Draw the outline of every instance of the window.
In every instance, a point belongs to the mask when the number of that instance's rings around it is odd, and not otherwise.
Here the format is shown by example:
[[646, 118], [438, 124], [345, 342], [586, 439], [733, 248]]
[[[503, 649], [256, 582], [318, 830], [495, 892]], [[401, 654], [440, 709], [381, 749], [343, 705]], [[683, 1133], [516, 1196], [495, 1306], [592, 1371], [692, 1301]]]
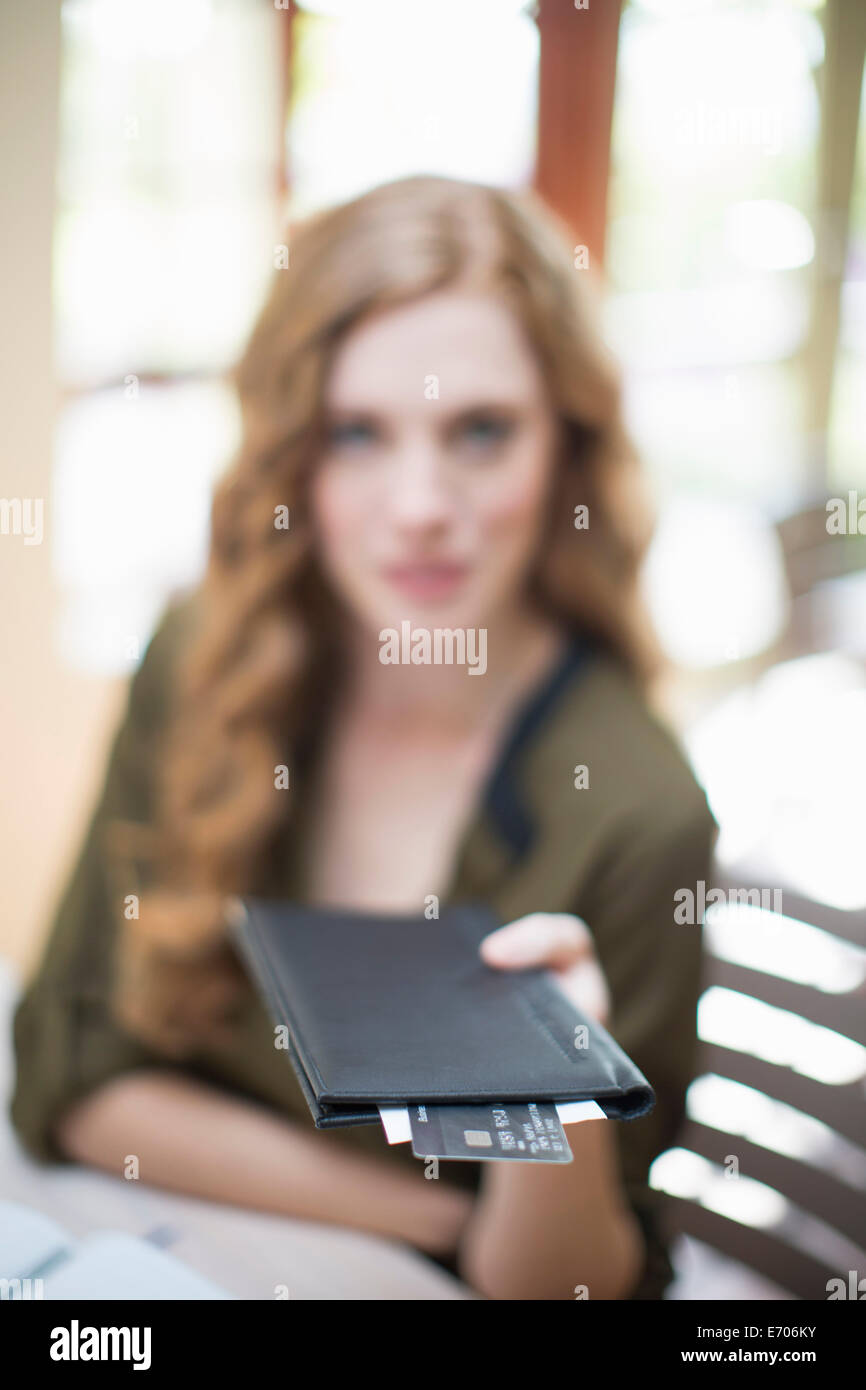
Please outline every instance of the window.
[[279, 20], [273, 7], [237, 0], [67, 0], [63, 7], [63, 49], [55, 284], [57, 367], [64, 398], [57, 436], [54, 506], [55, 566], [63, 597], [59, 637], [68, 661], [86, 669], [114, 674], [134, 666], [168, 593], [198, 579], [204, 561], [210, 487], [235, 447], [237, 426], [232, 398], [219, 377], [240, 351], [273, 264], [281, 85]]
[[534, 163], [537, 98], [538, 32], [525, 0], [439, 0], [433, 7], [391, 0], [302, 0], [293, 23], [292, 101], [288, 131], [293, 213], [300, 216], [325, 204], [344, 199], [386, 180], [420, 172], [432, 172], [512, 186], [530, 182]]
[[866, 490], [866, 450], [863, 445], [866, 428], [866, 76], [864, 74], [852, 200], [848, 252], [842, 293], [839, 344], [830, 421], [830, 487], [842, 495], [849, 489]]
[[685, 488], [734, 501], [793, 506], [808, 485], [807, 447], [800, 408], [802, 368], [799, 358], [808, 326], [819, 120], [816, 74], [823, 60], [823, 35], [816, 5], [757, 0], [711, 0], [689, 5], [672, 0], [633, 0], [622, 16], [610, 188], [607, 268], [613, 292], [609, 316], [611, 341], [627, 370], [632, 425], [662, 490]]

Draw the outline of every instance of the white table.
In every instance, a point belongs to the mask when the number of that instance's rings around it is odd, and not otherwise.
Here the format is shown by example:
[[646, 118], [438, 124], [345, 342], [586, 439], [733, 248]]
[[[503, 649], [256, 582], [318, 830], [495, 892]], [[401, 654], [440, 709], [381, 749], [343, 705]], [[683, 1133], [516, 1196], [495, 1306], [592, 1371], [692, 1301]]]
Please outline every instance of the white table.
[[42, 1165], [32, 1160], [22, 1149], [8, 1119], [8, 1100], [13, 1074], [10, 1027], [12, 1009], [18, 986], [11, 969], [0, 959], [0, 1195], [37, 1209], [78, 1238], [97, 1230], [114, 1230], [144, 1237], [156, 1229], [170, 1229], [163, 1248], [239, 1299], [275, 1299], [278, 1286], [286, 1286], [290, 1299], [315, 1300], [430, 1301], [472, 1299], [470, 1290], [403, 1245], [334, 1227], [292, 1220], [170, 1193], [138, 1182], [132, 1183], [76, 1165]]

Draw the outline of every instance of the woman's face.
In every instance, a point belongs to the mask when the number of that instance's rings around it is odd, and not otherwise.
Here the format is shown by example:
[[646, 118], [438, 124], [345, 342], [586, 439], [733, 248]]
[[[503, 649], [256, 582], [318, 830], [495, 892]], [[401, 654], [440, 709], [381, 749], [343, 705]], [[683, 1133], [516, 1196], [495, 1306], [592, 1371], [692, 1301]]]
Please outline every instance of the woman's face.
[[413, 627], [478, 628], [513, 615], [522, 607], [526, 576], [537, 548], [555, 463], [556, 419], [547, 397], [539, 364], [510, 309], [493, 297], [450, 290], [368, 317], [345, 336], [334, 359], [325, 394], [327, 441], [311, 484], [312, 519], [319, 559], [328, 580], [351, 614], [365, 627], [379, 632], [409, 619]]

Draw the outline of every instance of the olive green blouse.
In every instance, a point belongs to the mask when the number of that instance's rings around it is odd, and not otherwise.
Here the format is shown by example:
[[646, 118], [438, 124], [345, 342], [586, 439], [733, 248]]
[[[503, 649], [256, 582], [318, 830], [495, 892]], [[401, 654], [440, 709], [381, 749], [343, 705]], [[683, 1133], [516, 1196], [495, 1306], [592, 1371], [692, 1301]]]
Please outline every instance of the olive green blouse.
[[[633, 1121], [614, 1123], [625, 1190], [646, 1235], [648, 1256], [635, 1298], [659, 1298], [672, 1273], [658, 1225], [659, 1194], [646, 1185], [653, 1157], [674, 1143], [695, 1058], [702, 929], [674, 923], [675, 891], [709, 878], [716, 827], [706, 800], [672, 738], [651, 715], [631, 679], [612, 658], [578, 643], [555, 674], [542, 684], [515, 723], [458, 852], [446, 901], [485, 899], [505, 923], [532, 911], [565, 911], [581, 915], [591, 930], [612, 997], [609, 1030], [648, 1078], [658, 1098], [653, 1113]], [[55, 915], [40, 966], [20, 1000], [13, 1023], [18, 1075], [11, 1104], [12, 1121], [28, 1151], [43, 1161], [67, 1162], [52, 1133], [61, 1110], [115, 1075], [138, 1067], [177, 1067], [272, 1107], [305, 1125], [313, 1123], [285, 1052], [273, 1048], [273, 1024], [251, 987], [231, 1041], [207, 1045], [183, 1064], [168, 1061], [119, 1027], [109, 1008], [114, 940], [113, 890], [105, 847], [106, 828], [114, 820], [147, 824], [152, 813], [154, 752], [167, 719], [171, 672], [195, 619], [195, 595], [170, 604], [129, 686], [126, 709], [113, 740], [101, 793]], [[316, 1132], [320, 1143], [376, 1153], [384, 1162], [421, 1169], [408, 1144], [388, 1146], [378, 1125]], [[286, 837], [277, 884], [263, 884], [261, 893], [303, 899], [297, 836]], [[441, 1169], [444, 1179], [477, 1188], [483, 1164], [447, 1163]], [[576, 785], [576, 767], [585, 766], [588, 785]]]

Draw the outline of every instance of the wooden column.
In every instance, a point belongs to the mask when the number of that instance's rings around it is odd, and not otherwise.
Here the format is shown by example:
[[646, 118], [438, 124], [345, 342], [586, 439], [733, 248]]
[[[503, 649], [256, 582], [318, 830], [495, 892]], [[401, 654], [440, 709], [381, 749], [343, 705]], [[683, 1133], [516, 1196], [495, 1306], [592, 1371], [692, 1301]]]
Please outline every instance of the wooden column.
[[827, 441], [840, 319], [840, 301], [849, 236], [849, 224], [866, 41], [866, 3], [862, 0], [828, 0], [824, 16], [825, 59], [821, 76], [821, 126], [819, 150], [818, 193], [815, 221], [816, 247], [810, 325], [803, 353], [806, 371], [806, 411], [805, 428], [814, 444], [810, 458], [815, 488], [820, 495], [826, 486]]
[[297, 11], [295, 0], [282, 0], [276, 8], [280, 49], [281, 87], [278, 112], [277, 151], [275, 174], [275, 191], [281, 218], [286, 208], [291, 185], [291, 172], [288, 166], [287, 135], [288, 127], [288, 113], [292, 90], [293, 38]]
[[578, 8], [573, 0], [538, 0], [537, 21], [540, 34], [538, 137], [535, 188], [556, 213], [573, 229], [575, 242], [588, 246], [591, 265], [598, 269], [603, 261], [611, 132], [621, 0], [588, 0], [588, 8]]

